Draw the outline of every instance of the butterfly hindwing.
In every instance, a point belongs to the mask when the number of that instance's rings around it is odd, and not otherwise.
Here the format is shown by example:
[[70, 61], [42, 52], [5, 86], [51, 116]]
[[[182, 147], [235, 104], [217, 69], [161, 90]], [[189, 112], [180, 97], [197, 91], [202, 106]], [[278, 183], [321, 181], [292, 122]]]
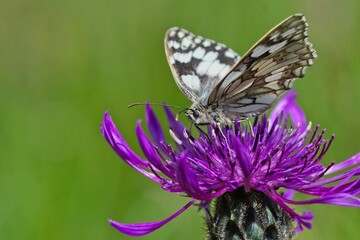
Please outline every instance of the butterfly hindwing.
[[240, 56], [232, 50], [223, 44], [217, 43], [212, 40], [197, 36], [187, 30], [175, 27], [168, 30], [165, 37], [165, 47], [167, 58], [176, 82], [179, 87], [192, 102], [202, 102], [206, 104], [208, 96], [214, 87], [220, 80], [224, 78], [229, 71], [239, 60]]
[[305, 72], [305, 68], [312, 65], [312, 59], [316, 58], [316, 54], [310, 43], [307, 40], [307, 23], [303, 15], [297, 14], [285, 20], [273, 29], [267, 34], [247, 52], [244, 56], [220, 82], [215, 86], [208, 99], [208, 105], [219, 103], [223, 105], [227, 114], [237, 116], [254, 116], [260, 114], [270, 107], [275, 100], [281, 95], [290, 89], [294, 79], [303, 77]]

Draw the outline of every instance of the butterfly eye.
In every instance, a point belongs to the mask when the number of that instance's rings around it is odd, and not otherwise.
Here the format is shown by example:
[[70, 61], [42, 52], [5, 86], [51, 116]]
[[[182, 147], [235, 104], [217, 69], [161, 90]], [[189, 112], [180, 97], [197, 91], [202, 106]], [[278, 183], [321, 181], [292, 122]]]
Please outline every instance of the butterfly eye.
[[198, 110], [194, 110], [193, 113], [194, 118], [198, 118], [200, 116], [200, 112]]
[[185, 114], [193, 120], [195, 120], [200, 116], [200, 112], [198, 110], [190, 109], [189, 110], [189, 111]]

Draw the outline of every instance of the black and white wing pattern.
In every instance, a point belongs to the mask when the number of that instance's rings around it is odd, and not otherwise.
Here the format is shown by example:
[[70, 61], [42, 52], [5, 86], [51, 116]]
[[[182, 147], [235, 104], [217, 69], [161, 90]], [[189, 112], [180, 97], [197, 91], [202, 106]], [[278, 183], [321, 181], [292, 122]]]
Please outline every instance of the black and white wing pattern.
[[316, 55], [315, 51], [307, 39], [307, 29], [308, 25], [304, 16], [299, 13], [288, 18], [272, 29], [249, 50], [243, 57], [213, 89], [208, 99], [207, 105], [219, 104], [223, 106], [226, 115], [233, 116], [254, 116], [258, 115], [271, 107], [272, 103], [281, 95], [289, 90], [294, 79], [304, 77], [306, 66], [311, 66]]
[[240, 56], [232, 50], [223, 44], [198, 36], [184, 29], [175, 27], [168, 30], [165, 36], [165, 49], [167, 58], [173, 75], [178, 86], [192, 102], [198, 102], [207, 105], [208, 97], [215, 86], [219, 81], [223, 79], [233, 66], [240, 60]]

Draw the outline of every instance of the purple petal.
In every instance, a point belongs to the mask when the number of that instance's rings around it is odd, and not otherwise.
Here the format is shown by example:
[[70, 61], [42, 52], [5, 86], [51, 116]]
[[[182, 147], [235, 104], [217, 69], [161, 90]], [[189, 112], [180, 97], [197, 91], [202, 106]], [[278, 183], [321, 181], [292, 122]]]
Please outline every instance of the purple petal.
[[290, 91], [284, 96], [282, 98], [278, 103], [273, 110], [269, 119], [270, 125], [272, 125], [273, 121], [278, 117], [279, 117], [282, 112], [287, 116], [288, 115], [291, 119], [292, 122], [294, 126], [296, 126], [300, 123], [300, 131], [304, 131], [306, 129], [307, 123], [306, 117], [303, 111], [300, 107], [296, 102], [297, 95], [295, 91], [291, 90], [293, 91]]
[[157, 182], [159, 182], [158, 177], [154, 174], [147, 171], [143, 168], [148, 166], [148, 162], [144, 160], [134, 153], [123, 138], [117, 129], [107, 111], [106, 111], [104, 115], [104, 119], [102, 124], [100, 128], [104, 137], [118, 155], [129, 165], [144, 175]]
[[146, 106], [146, 120], [148, 128], [154, 143], [157, 146], [161, 149], [163, 149], [162, 144], [166, 142], [161, 126], [155, 114], [151, 108], [151, 107], [148, 103]]
[[356, 165], [360, 164], [360, 153], [358, 153], [352, 157], [351, 158], [346, 160], [331, 167], [327, 173], [326, 174], [326, 175], [331, 174], [336, 172], [350, 167], [354, 167]]
[[184, 132], [185, 127], [181, 122], [176, 120], [176, 118], [172, 112], [171, 111], [169, 107], [165, 106], [164, 107], [164, 108], [166, 115], [170, 128], [173, 132], [177, 138], [179, 138], [182, 142], [182, 143], [186, 144], [187, 141], [183, 134]]
[[183, 131], [185, 127], [181, 122], [177, 120], [175, 116], [172, 112], [169, 107], [165, 106], [164, 107], [164, 108], [168, 122], [170, 126], [170, 128], [174, 130], [178, 135], [182, 135]]
[[134, 153], [120, 134], [112, 120], [107, 111], [104, 113], [104, 117], [103, 122], [100, 127], [102, 133], [104, 137], [118, 155], [130, 165], [134, 167], [134, 165], [138, 165], [145, 166], [147, 165], [147, 162], [139, 157], [138, 155]]
[[[161, 172], [167, 176], [172, 178], [174, 177], [171, 171], [170, 171], [166, 168], [164, 166], [160, 158], [158, 153], [151, 142], [145, 134], [143, 130], [140, 125], [140, 120], [137, 125], [136, 130], [137, 135], [139, 144], [144, 154], [151, 164], [155, 167], [157, 171]], [[156, 182], [162, 182], [160, 181], [158, 176], [158, 178], [152, 180], [158, 181]]]
[[304, 212], [301, 216], [293, 218], [295, 219], [293, 220], [299, 224], [295, 230], [296, 233], [303, 231], [302, 225], [303, 225], [309, 229], [313, 228], [312, 227], [312, 223], [311, 221], [314, 217], [312, 213], [313, 212], [307, 211], [308, 212]]
[[163, 226], [179, 215], [192, 205], [192, 204], [197, 200], [193, 199], [178, 211], [169, 217], [161, 221], [157, 222], [146, 222], [142, 223], [130, 224], [120, 223], [109, 219], [109, 223], [115, 228], [122, 233], [127, 235], [136, 237], [139, 236], [143, 236], [148, 234], [154, 231]]
[[187, 153], [185, 152], [181, 154], [180, 158], [177, 162], [177, 166], [176, 170], [177, 180], [181, 186], [188, 195], [198, 199], [202, 198], [201, 197], [201, 192], [199, 188], [199, 183], [197, 179], [195, 174], [187, 163]]
[[199, 181], [196, 174], [194, 173], [192, 168], [191, 168], [187, 162], [187, 153], [182, 153], [179, 160], [177, 162], [177, 167], [176, 171], [177, 179], [178, 182], [181, 186], [184, 192], [185, 192], [190, 196], [198, 200], [206, 201], [217, 197], [221, 195], [229, 189], [225, 188], [212, 192], [213, 188], [207, 189], [208, 188], [201, 189], [199, 185]]
[[249, 152], [243, 150], [246, 149], [242, 144], [240, 140], [231, 132], [232, 140], [234, 145], [233, 149], [235, 150], [236, 154], [236, 158], [238, 162], [240, 167], [243, 174], [244, 187], [246, 192], [249, 192], [251, 189], [250, 183], [251, 163], [250, 159], [247, 153]]
[[283, 198], [287, 199], [291, 199], [290, 200], [294, 198], [295, 192], [295, 191], [291, 189], [287, 189], [283, 194]]
[[292, 208], [289, 207], [284, 203], [288, 200], [279, 195], [275, 190], [271, 189], [267, 192], [264, 192], [268, 197], [274, 201], [286, 211], [294, 220], [294, 221], [298, 223], [298, 228], [296, 229], [297, 233], [298, 231], [302, 231], [302, 226], [304, 226], [310, 229], [312, 224], [311, 223], [312, 218], [313, 220], [313, 216], [311, 212], [307, 212], [300, 216], [300, 215], [295, 212]]

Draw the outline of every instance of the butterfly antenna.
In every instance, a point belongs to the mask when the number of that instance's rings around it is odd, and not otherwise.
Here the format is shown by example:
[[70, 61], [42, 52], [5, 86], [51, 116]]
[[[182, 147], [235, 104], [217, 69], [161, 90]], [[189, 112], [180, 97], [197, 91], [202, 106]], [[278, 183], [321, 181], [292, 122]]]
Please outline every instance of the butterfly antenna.
[[128, 104], [128, 108], [131, 108], [135, 106], [140, 106], [150, 104], [148, 105], [157, 106], [164, 106], [162, 107], [166, 106], [172, 108], [184, 109], [183, 108], [183, 107], [173, 105], [169, 105], [161, 103], [133, 103], [129, 105]]

